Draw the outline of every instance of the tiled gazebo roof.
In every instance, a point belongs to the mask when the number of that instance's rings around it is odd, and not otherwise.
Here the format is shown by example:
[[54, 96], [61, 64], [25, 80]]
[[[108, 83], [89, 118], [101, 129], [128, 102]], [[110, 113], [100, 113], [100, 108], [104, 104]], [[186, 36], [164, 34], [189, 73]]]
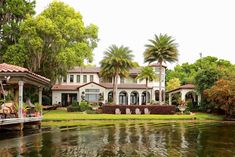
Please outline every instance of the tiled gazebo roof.
[[26, 68], [25, 68], [18, 66], [5, 63], [1, 63], [3, 64], [0, 64], [0, 77], [11, 76], [15, 77], [19, 77], [26, 78], [26, 77], [30, 80], [39, 81], [44, 84], [48, 84], [50, 83], [50, 79], [47, 78], [37, 74], [30, 71]]
[[168, 91], [168, 93], [172, 92], [183, 89], [195, 89], [195, 85], [191, 84], [187, 84], [183, 85], [175, 89]]

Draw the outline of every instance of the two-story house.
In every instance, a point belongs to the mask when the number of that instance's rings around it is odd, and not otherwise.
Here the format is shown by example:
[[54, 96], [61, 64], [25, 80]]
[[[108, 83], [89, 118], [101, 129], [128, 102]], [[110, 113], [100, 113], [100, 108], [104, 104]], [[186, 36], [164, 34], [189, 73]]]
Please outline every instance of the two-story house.
[[[104, 80], [100, 75], [100, 67], [76, 67], [72, 70], [69, 70], [67, 76], [61, 80], [56, 83], [52, 88], [52, 104], [62, 104], [62, 106], [66, 106], [70, 104], [75, 101], [80, 102], [84, 99], [90, 102], [95, 102], [102, 101], [106, 103], [112, 102], [113, 94], [112, 89], [113, 91], [113, 81], [111, 78], [108, 80]], [[117, 101], [118, 104], [133, 105], [139, 105], [146, 104], [146, 93], [148, 102], [153, 101], [159, 101], [159, 80], [152, 80], [148, 83], [147, 92], [146, 91], [146, 81], [143, 79], [135, 79], [139, 73], [141, 68], [136, 68], [130, 70], [129, 76], [125, 78], [121, 77], [118, 78]], [[165, 72], [166, 66], [163, 66], [162, 71], [162, 93], [166, 92], [165, 91]], [[160, 70], [159, 63], [148, 65], [153, 67], [157, 75], [159, 76]], [[162, 96], [164, 101], [164, 96]]]

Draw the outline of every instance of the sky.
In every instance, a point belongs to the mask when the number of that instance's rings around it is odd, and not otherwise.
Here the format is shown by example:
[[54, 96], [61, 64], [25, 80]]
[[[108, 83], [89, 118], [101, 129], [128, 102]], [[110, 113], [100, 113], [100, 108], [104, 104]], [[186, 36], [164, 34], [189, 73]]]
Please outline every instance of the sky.
[[[180, 54], [178, 63], [166, 65], [172, 69], [174, 65], [186, 62], [192, 63], [200, 58], [200, 54], [201, 52], [203, 57], [208, 56], [214, 56], [219, 58], [228, 60], [235, 65], [235, 22], [234, 18], [235, 14], [235, 0], [60, 0], [73, 7], [82, 14], [85, 25], [96, 24], [99, 28], [99, 39], [98, 46], [94, 51], [94, 64], [99, 65], [100, 60], [103, 58], [103, 53], [110, 45], [115, 44], [119, 46], [123, 45], [130, 48], [135, 56], [134, 60], [138, 62], [140, 65], [144, 65], [143, 57], [143, 53], [145, 49], [144, 45], [149, 43], [148, 40], [154, 38], [154, 34], [159, 35], [160, 33], [172, 36], [179, 45], [178, 49]], [[38, 14], [44, 10], [52, 0], [36, 0], [36, 12]]]

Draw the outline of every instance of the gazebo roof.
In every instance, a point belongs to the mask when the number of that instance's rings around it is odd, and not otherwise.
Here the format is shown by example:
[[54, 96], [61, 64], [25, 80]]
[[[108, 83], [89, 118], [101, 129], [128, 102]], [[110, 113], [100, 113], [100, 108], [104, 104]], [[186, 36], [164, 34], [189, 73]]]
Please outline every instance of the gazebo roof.
[[184, 85], [183, 85], [175, 89], [168, 91], [168, 93], [170, 93], [178, 90], [187, 89], [195, 89], [195, 85], [191, 84], [186, 84]]
[[1, 63], [3, 64], [0, 64], [0, 79], [5, 79], [10, 76], [11, 79], [10, 79], [9, 83], [16, 83], [18, 81], [24, 81], [24, 82], [38, 86], [45, 86], [49, 84], [50, 84], [50, 79], [47, 78], [32, 72], [26, 68], [25, 68], [18, 66], [5, 63]]

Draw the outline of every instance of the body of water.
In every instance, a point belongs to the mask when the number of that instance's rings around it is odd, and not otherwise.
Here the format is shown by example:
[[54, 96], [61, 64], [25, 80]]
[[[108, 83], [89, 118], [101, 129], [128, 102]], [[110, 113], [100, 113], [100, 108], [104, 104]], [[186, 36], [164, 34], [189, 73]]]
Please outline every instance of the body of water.
[[183, 122], [167, 122], [163, 123], [155, 122], [127, 122], [101, 125], [91, 125], [70, 127], [45, 127], [41, 130], [35, 130], [20, 132], [0, 132], [0, 157], [23, 156], [37, 156], [48, 157], [46, 156], [61, 157], [85, 156], [92, 157], [127, 156], [142, 157], [140, 156], [155, 157], [182, 157], [230, 157], [235, 156], [235, 123], [217, 122], [205, 123]]

